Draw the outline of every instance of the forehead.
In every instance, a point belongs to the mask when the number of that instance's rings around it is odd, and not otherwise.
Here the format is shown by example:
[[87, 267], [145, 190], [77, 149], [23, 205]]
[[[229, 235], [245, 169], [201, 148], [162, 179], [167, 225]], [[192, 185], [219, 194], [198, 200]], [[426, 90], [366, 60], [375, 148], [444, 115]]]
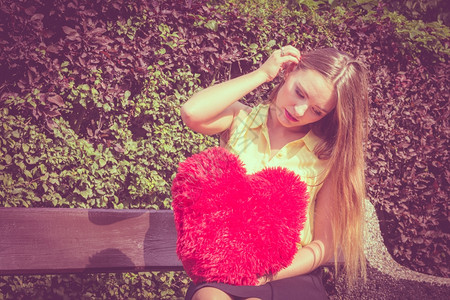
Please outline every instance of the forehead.
[[333, 93], [333, 85], [321, 74], [317, 71], [308, 69], [302, 69], [291, 72], [287, 80], [293, 88], [300, 87], [307, 96], [309, 100], [314, 102], [314, 104], [330, 109], [334, 108], [335, 104], [335, 97], [332, 97]]

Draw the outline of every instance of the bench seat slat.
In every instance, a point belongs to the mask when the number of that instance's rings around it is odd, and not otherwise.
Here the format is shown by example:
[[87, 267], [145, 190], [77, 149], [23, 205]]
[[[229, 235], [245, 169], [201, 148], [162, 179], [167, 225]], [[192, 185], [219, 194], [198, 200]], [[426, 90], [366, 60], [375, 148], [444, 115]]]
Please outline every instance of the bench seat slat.
[[[183, 270], [182, 262], [176, 257], [176, 245], [177, 233], [175, 228], [173, 210], [156, 210], [128, 209], [119, 210], [107, 209], [41, 208], [0, 208], [0, 275], [76, 273], [81, 272], [93, 273], [98, 272], [119, 272], [179, 270]], [[326, 264], [330, 265], [334, 263], [332, 259]], [[341, 256], [338, 262], [342, 262]]]
[[138, 210], [79, 209], [61, 208], [0, 208], [0, 274], [4, 275], [21, 274], [43, 274], [85, 272], [144, 271], [151, 270], [182, 270], [182, 265], [176, 255], [176, 233], [172, 211]]

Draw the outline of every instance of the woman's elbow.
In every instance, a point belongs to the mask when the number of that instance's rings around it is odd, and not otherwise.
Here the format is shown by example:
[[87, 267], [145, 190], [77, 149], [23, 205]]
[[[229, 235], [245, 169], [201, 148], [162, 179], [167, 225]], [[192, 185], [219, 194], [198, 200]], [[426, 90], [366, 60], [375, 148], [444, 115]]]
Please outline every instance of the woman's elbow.
[[180, 111], [181, 117], [184, 123], [187, 126], [191, 128], [196, 122], [196, 117], [195, 110], [188, 104], [190, 103], [186, 103], [181, 106]]

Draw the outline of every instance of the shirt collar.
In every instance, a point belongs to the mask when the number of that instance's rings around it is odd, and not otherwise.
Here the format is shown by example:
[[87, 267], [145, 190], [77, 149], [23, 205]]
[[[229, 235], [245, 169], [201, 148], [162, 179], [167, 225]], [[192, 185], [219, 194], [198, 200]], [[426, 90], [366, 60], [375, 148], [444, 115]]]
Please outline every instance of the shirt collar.
[[310, 130], [301, 140], [303, 140], [308, 149], [312, 152], [314, 152], [314, 149], [321, 139]]
[[261, 104], [254, 110], [255, 112], [252, 116], [252, 120], [249, 127], [251, 129], [255, 129], [267, 123], [267, 121], [269, 106], [268, 104]]

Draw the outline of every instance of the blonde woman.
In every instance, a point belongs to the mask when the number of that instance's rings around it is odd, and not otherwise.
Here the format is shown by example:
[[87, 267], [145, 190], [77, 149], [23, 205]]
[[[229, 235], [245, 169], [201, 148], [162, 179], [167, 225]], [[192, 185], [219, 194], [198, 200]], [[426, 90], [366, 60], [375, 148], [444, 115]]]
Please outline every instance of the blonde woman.
[[[182, 119], [192, 130], [205, 134], [221, 134], [221, 145], [240, 157], [250, 174], [266, 167], [282, 166], [296, 172], [307, 183], [310, 200], [306, 222], [301, 234], [301, 242], [291, 265], [270, 277], [260, 278], [258, 286], [235, 286], [219, 283], [191, 284], [185, 299], [284, 299], [327, 299], [317, 268], [341, 251], [344, 255], [346, 276], [350, 282], [361, 275], [365, 275], [365, 260], [362, 247], [363, 205], [365, 190], [363, 147], [367, 110], [367, 70], [350, 55], [332, 48], [316, 50], [302, 55], [291, 45], [274, 52], [260, 68], [248, 74], [200, 91], [182, 106]], [[282, 82], [275, 88], [267, 102], [252, 108], [241, 103], [239, 99], [266, 82], [272, 81], [285, 68]]]

